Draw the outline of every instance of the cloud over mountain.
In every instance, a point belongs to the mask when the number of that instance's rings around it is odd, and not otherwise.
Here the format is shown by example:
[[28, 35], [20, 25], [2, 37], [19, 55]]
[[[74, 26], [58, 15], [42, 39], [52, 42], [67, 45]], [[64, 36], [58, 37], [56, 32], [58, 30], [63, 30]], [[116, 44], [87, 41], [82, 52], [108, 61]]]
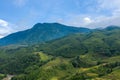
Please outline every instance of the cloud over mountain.
[[0, 38], [1, 38], [11, 33], [18, 31], [19, 30], [15, 29], [16, 25], [10, 23], [2, 19], [0, 19]]

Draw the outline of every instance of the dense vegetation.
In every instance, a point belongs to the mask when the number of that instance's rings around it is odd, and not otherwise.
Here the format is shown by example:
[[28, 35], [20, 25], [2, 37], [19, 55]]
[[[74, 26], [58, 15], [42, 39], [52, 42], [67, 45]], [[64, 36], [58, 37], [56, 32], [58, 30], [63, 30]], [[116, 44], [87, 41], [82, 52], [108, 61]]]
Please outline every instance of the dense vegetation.
[[25, 48], [22, 48], [18, 49], [10, 49], [6, 50], [2, 49], [0, 53], [0, 66], [1, 64], [0, 69], [0, 73], [9, 74], [7, 73], [12, 74], [18, 74], [23, 72], [25, 68], [29, 67], [27, 66], [35, 65], [40, 63], [39, 58], [40, 57], [36, 55], [31, 53], [30, 52], [25, 50]]
[[100, 30], [94, 30], [93, 32], [84, 34], [78, 33], [73, 34], [56, 40], [49, 41], [45, 43], [28, 46], [12, 45], [0, 48], [0, 79], [1, 79], [7, 75], [5, 74], [11, 74], [16, 75], [11, 79], [14, 80], [88, 80], [119, 80], [120, 78], [120, 34], [120, 28], [116, 27], [108, 27], [108, 28]]
[[66, 37], [56, 40], [51, 41], [43, 45], [40, 45], [40, 50], [46, 53], [53, 55], [67, 57], [74, 57], [81, 54], [85, 54], [89, 53], [100, 54], [102, 56], [107, 56], [120, 55], [120, 48], [119, 50], [120, 44], [120, 29], [117, 28], [117, 29], [110, 30], [107, 28], [103, 30], [97, 30], [92, 32], [88, 34], [79, 34], [79, 33]]

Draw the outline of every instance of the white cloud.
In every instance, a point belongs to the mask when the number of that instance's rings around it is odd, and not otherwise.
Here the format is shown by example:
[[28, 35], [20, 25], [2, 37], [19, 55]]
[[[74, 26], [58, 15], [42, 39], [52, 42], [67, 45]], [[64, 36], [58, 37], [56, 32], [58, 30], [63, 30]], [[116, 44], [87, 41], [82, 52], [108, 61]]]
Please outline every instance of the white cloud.
[[4, 20], [0, 19], [0, 38], [1, 38], [11, 33], [17, 31], [15, 30], [14, 29], [15, 25], [12, 24]]
[[92, 22], [94, 22], [88, 17], [86, 17], [83, 19], [86, 24], [88, 24]]
[[115, 1], [111, 0], [98, 0], [98, 1], [100, 4], [100, 8], [104, 9], [108, 9], [113, 10], [111, 9], [117, 10], [115, 9], [120, 9], [120, 0], [113, 0]]
[[[68, 20], [71, 21], [67, 24], [70, 24], [71, 26], [71, 24], [75, 26], [81, 26], [89, 28], [95, 28], [106, 27], [110, 25], [115, 25], [120, 26], [120, 0], [113, 0], [115, 1], [109, 0], [98, 0], [98, 3], [100, 3], [96, 6], [98, 10], [95, 10], [99, 12], [98, 13], [100, 12], [100, 14], [97, 14], [97, 17], [93, 12], [92, 16], [91, 14], [85, 15], [87, 14], [81, 15], [83, 16], [79, 15], [77, 15], [79, 16], [75, 15], [72, 16], [76, 16], [78, 17], [76, 18], [72, 18], [72, 21]], [[101, 11], [110, 11], [108, 12], [112, 15], [108, 15], [105, 13]], [[85, 17], [88, 16], [90, 17]], [[102, 13], [104, 14], [101, 14]]]
[[[120, 26], [120, 0], [113, 0], [115, 1], [107, 0], [98, 0], [99, 5], [96, 6], [98, 10], [96, 11], [101, 12], [99, 15], [98, 13], [97, 16], [93, 14], [91, 15], [89, 14], [85, 15], [87, 14], [79, 15], [72, 15], [72, 18], [68, 18], [70, 19], [66, 22], [65, 20], [66, 24], [67, 24], [75, 26], [81, 26], [89, 28], [95, 28], [106, 27], [110, 25], [115, 25]], [[109, 11], [111, 15], [105, 15], [107, 14], [101, 11]], [[102, 13], [103, 13], [104, 14], [100, 14]]]
[[111, 14], [111, 15], [108, 16], [104, 15], [99, 15], [94, 17], [93, 15], [93, 19], [94, 21], [93, 22], [87, 25], [86, 26], [86, 27], [93, 28], [106, 27], [110, 25], [115, 25], [120, 26], [120, 0], [116, 0], [112, 1], [108, 0], [99, 0], [99, 4], [100, 3], [98, 8], [100, 9], [98, 10], [106, 10], [104, 11], [109, 10]]
[[1, 38], [11, 33], [11, 29], [4, 28], [0, 28], [0, 38]]
[[[98, 5], [96, 5], [96, 10], [94, 10], [95, 12], [91, 14], [87, 13], [89, 14], [79, 14], [75, 15], [77, 14], [70, 15], [65, 19], [61, 19], [60, 22], [68, 25], [76, 26], [80, 27], [79, 26], [90, 28], [95, 28], [106, 27], [110, 25], [115, 25], [120, 26], [120, 0], [113, 0], [115, 1], [109, 0], [98, 0]], [[92, 6], [87, 6], [90, 7]], [[107, 11], [105, 12], [103, 11]], [[107, 12], [108, 11], [108, 14]]]
[[4, 27], [8, 26], [8, 22], [4, 21], [5, 20], [0, 19], [0, 26], [4, 26]]
[[4, 36], [3, 37], [0, 33], [0, 38], [3, 38]]
[[[82, 15], [72, 14], [73, 15], [70, 14], [68, 15], [64, 18], [58, 18], [57, 21], [58, 22], [62, 24], [69, 25], [69, 26], [82, 27], [89, 27], [87, 25], [94, 22], [94, 21], [90, 16], [86, 15]], [[54, 20], [56, 19], [52, 19]], [[53, 21], [53, 22], [54, 22], [55, 21]]]
[[120, 17], [116, 16], [107, 17], [105, 16], [101, 16], [99, 17], [98, 17], [94, 20], [95, 21], [89, 24], [85, 26], [87, 27], [90, 28], [98, 28], [102, 27], [102, 28], [112, 25], [120, 26]]

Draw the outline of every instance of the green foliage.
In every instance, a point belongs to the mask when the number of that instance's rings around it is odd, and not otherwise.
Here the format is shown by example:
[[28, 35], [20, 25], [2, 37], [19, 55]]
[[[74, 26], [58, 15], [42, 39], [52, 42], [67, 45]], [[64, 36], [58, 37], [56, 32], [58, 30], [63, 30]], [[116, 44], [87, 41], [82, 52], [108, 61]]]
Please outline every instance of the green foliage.
[[0, 80], [1, 80], [5, 77], [7, 76], [4, 74], [0, 74]]
[[118, 68], [117, 68], [111, 73], [102, 77], [104, 80], [119, 80], [120, 78], [120, 67]]
[[34, 65], [40, 62], [39, 61], [39, 60], [37, 56], [35, 55], [25, 55], [27, 56], [22, 56], [14, 58], [15, 59], [10, 59], [10, 61], [9, 62], [5, 62], [7, 63], [0, 66], [0, 72], [3, 73], [15, 74], [22, 73], [26, 67], [27, 68], [29, 66]]
[[78, 56], [72, 61], [73, 66], [77, 68], [78, 67], [85, 67], [83, 68], [88, 67], [94, 66], [93, 65], [85, 61], [81, 58]]
[[[120, 63], [119, 62], [115, 62], [115, 63], [105, 63], [95, 67], [88, 68], [87, 70], [84, 71], [78, 72], [76, 74], [71, 77], [69, 79], [66, 80], [86, 80], [86, 79], [90, 79], [90, 80], [93, 79], [94, 80], [95, 79], [96, 80], [96, 78], [98, 78], [98, 77], [101, 78], [105, 76], [107, 77], [107, 75], [113, 73], [115, 70], [114, 69], [120, 66]], [[119, 69], [116, 69], [119, 70]], [[116, 74], [115, 75], [116, 75]], [[98, 79], [99, 80], [99, 79]], [[101, 80], [101, 79], [100, 80]], [[104, 79], [103, 79], [104, 80]], [[106, 80], [106, 79], [105, 80]]]
[[72, 35], [56, 40], [51, 41], [44, 44], [41, 44], [39, 48], [38, 46], [38, 51], [42, 51], [48, 54], [50, 54], [56, 56], [70, 57], [74, 57], [82, 54], [92, 53], [101, 55], [102, 56], [106, 56], [106, 57], [118, 55], [120, 54], [120, 48], [119, 50], [120, 44], [120, 30], [104, 31], [100, 30], [102, 31], [95, 31], [88, 34], [78, 34], [80, 33]]
[[120, 78], [115, 76], [119, 76], [120, 72], [119, 70], [120, 68], [120, 48], [119, 50], [120, 44], [120, 31], [119, 29], [115, 29], [111, 30], [112, 29], [109, 29], [105, 30], [96, 30], [88, 34], [82, 34], [78, 33], [64, 37], [60, 39], [54, 40], [41, 44], [34, 45], [30, 46], [9, 46], [0, 48], [0, 73], [9, 74], [13, 74], [17, 75], [13, 77], [12, 80], [88, 80], [100, 80], [109, 80], [109, 77], [112, 77], [113, 80], [119, 80]]
[[39, 68], [34, 67], [36, 68], [33, 69], [32, 67], [32, 69], [30, 68], [25, 71], [27, 71], [27, 75], [26, 73], [21, 75], [19, 75], [13, 78], [12, 80], [53, 80], [57, 79], [55, 80], [61, 79], [62, 80], [64, 77], [69, 76], [75, 72], [75, 70], [71, 63], [66, 59], [64, 58], [58, 57], [60, 58], [56, 58], [50, 61], [44, 65]]

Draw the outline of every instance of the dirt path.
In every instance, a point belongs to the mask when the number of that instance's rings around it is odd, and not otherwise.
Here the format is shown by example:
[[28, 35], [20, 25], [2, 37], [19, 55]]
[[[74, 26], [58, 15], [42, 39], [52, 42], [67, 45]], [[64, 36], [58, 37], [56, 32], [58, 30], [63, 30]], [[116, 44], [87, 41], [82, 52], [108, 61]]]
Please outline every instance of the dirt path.
[[2, 80], [12, 80], [10, 79], [14, 76], [12, 75], [8, 75]]

